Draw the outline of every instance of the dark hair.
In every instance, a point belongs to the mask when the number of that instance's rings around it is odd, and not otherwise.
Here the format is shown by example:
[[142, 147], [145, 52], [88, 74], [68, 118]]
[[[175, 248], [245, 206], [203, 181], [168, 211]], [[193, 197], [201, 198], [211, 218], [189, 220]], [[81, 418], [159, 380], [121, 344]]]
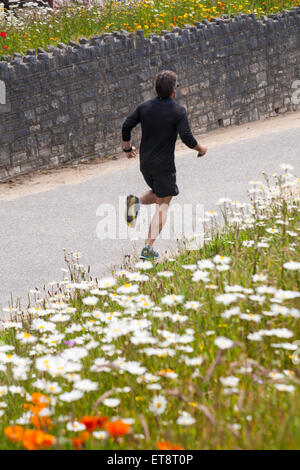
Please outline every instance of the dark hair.
[[170, 70], [168, 70], [160, 72], [156, 78], [156, 84], [155, 86], [157, 94], [159, 98], [165, 98], [170, 96], [175, 88], [176, 87], [177, 77], [176, 73]]

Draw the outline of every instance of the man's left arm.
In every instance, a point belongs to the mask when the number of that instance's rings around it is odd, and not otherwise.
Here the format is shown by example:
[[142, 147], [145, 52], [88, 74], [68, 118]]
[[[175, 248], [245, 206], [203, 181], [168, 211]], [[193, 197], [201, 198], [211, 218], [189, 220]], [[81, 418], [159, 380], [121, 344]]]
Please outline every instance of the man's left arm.
[[179, 114], [179, 119], [176, 125], [177, 130], [179, 133], [180, 137], [184, 144], [188, 146], [190, 148], [198, 151], [198, 158], [199, 156], [203, 156], [206, 154], [207, 148], [197, 142], [192, 133], [190, 127], [186, 110], [183, 106], [182, 111], [180, 115]]
[[123, 149], [129, 150], [127, 151], [124, 150], [127, 157], [128, 158], [132, 158], [136, 157], [136, 149], [135, 147], [131, 147], [131, 133], [132, 129], [140, 122], [139, 105], [132, 114], [130, 114], [127, 118], [123, 124], [122, 129], [122, 141]]

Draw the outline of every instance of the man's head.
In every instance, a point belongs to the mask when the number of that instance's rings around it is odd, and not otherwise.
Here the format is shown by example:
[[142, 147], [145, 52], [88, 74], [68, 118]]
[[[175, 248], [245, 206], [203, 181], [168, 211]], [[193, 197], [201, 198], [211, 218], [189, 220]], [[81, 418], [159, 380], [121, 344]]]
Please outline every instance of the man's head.
[[156, 86], [155, 84], [157, 94], [159, 98], [164, 98], [169, 97], [173, 98], [175, 96], [177, 83], [177, 76], [175, 72], [168, 70], [160, 72], [156, 78]]

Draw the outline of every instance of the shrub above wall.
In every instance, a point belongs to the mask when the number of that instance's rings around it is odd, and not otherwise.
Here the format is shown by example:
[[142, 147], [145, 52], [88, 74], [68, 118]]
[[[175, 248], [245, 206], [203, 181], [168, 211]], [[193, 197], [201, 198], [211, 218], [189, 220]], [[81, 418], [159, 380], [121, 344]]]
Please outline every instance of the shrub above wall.
[[[154, 80], [157, 73], [163, 69], [173, 69], [179, 76], [180, 84], [177, 101], [186, 106], [190, 118], [192, 129], [195, 134], [211, 130], [217, 127], [243, 123], [272, 116], [286, 111], [300, 109], [300, 103], [292, 102], [293, 84], [300, 76], [300, 6], [283, 12], [259, 19], [253, 14], [249, 15], [243, 14], [226, 19], [215, 18], [212, 22], [205, 21], [183, 29], [177, 28], [163, 32], [161, 36], [153, 34], [145, 38], [142, 29], [135, 34], [123, 31], [79, 40], [79, 44], [72, 41], [67, 45], [59, 42], [58, 47], [48, 46], [46, 51], [41, 48], [28, 50], [26, 56], [16, 53], [0, 63], [0, 181], [22, 173], [56, 166], [71, 161], [98, 156], [102, 157], [121, 151], [121, 126], [127, 115], [141, 102], [154, 96]], [[136, 128], [133, 133], [133, 140], [137, 145], [141, 129]]]

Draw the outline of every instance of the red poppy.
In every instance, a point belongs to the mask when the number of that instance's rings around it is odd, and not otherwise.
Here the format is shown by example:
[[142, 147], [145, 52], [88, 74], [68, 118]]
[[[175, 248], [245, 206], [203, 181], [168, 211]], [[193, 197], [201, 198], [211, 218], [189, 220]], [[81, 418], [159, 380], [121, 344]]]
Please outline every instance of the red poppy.
[[6, 36], [8, 35], [4, 32], [1, 32], [0, 35], [1, 36], [4, 38], [8, 37]]
[[91, 432], [95, 430], [97, 427], [97, 418], [92, 416], [85, 416], [79, 421], [84, 424], [87, 430]]
[[5, 45], [4, 44], [3, 48], [6, 49], [9, 47]]
[[97, 428], [103, 428], [104, 425], [107, 420], [107, 418], [103, 416], [85, 416], [79, 421], [85, 425], [87, 430], [91, 432], [95, 430]]
[[108, 419], [104, 416], [97, 416], [97, 424], [98, 428], [101, 428], [99, 429], [103, 428]]

